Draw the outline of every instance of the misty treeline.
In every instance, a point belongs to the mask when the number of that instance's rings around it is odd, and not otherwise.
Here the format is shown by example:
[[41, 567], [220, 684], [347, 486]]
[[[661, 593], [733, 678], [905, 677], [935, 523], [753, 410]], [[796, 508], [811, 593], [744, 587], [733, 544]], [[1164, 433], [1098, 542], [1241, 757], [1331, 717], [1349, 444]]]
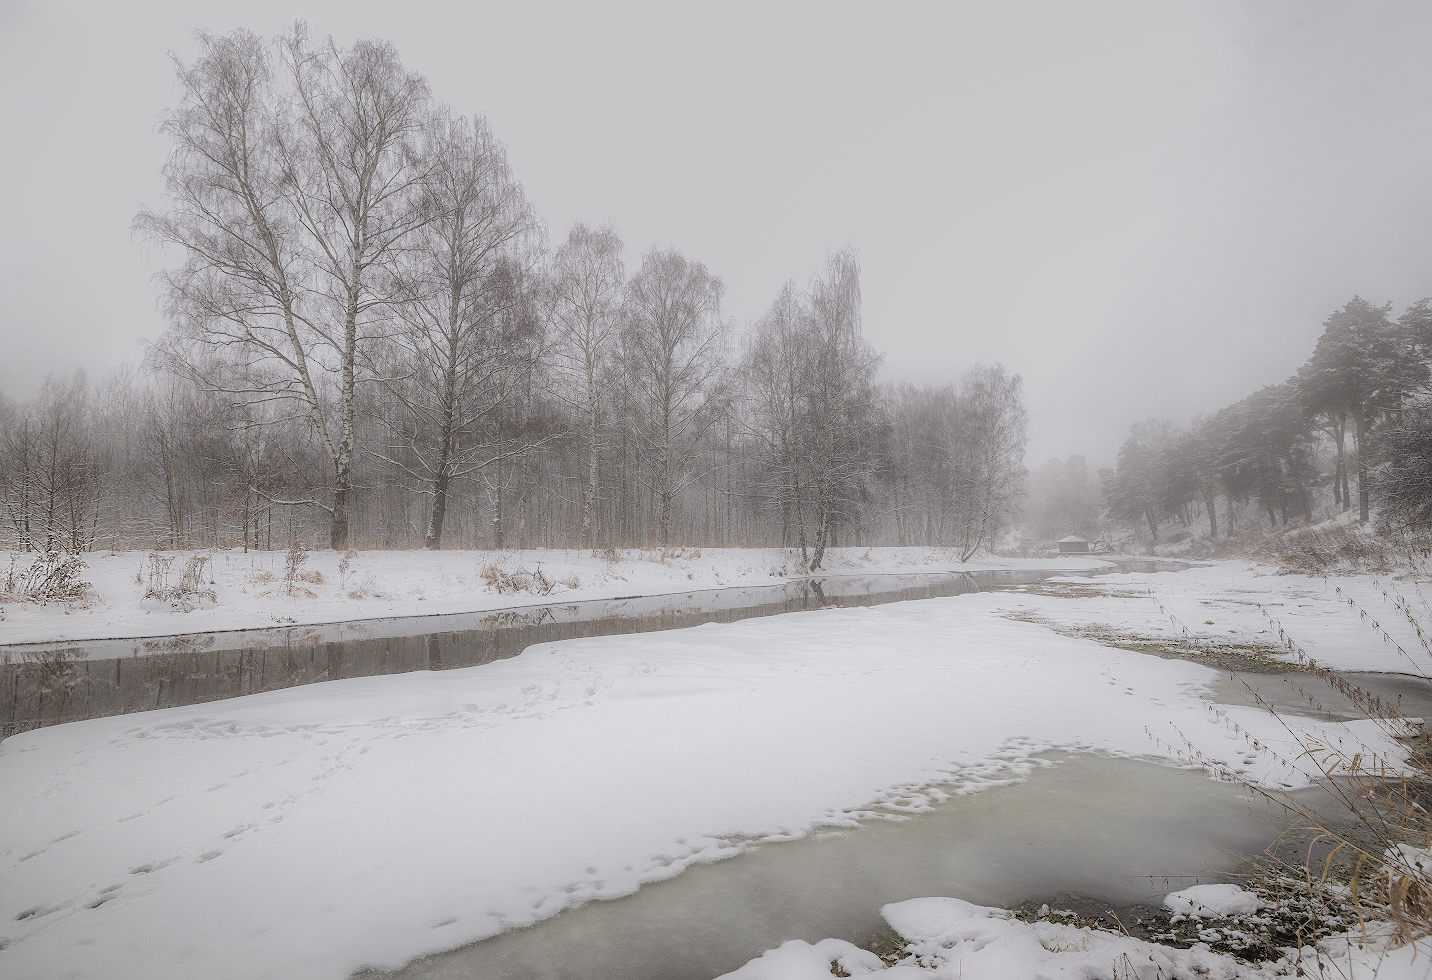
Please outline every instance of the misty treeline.
[[1379, 307], [1357, 296], [1329, 316], [1312, 355], [1288, 381], [1264, 388], [1215, 413], [1197, 419], [1186, 429], [1157, 418], [1135, 424], [1119, 453], [1116, 470], [1101, 472], [1109, 517], [1158, 541], [1160, 528], [1171, 523], [1187, 527], [1205, 521], [1210, 538], [1234, 534], [1241, 526], [1272, 528], [1355, 510], [1360, 521], [1368, 521], [1375, 506], [1381, 528], [1399, 530], [1432, 526], [1432, 392], [1429, 388], [1429, 363], [1432, 359], [1432, 300], [1418, 301], [1394, 319], [1391, 303]]
[[681, 251], [652, 249], [630, 270], [616, 229], [576, 224], [555, 247], [485, 120], [454, 115], [383, 41], [314, 43], [302, 23], [270, 44], [248, 32], [199, 37], [202, 53], [191, 63], [175, 62], [181, 97], [161, 123], [172, 149], [164, 171], [167, 199], [136, 217], [135, 229], [170, 268], [161, 278], [168, 332], [150, 347], [144, 366], [92, 385], [81, 376], [50, 381], [32, 402], [0, 405], [0, 489], [12, 548], [81, 551], [97, 547], [285, 547], [294, 540], [336, 548], [773, 545], [795, 548], [815, 568], [828, 546], [885, 543], [954, 546], [967, 557], [1008, 526], [1023, 490], [1025, 422], [1020, 380], [996, 364], [943, 387], [877, 386], [879, 357], [862, 335], [860, 269], [852, 251], [836, 252], [804, 289], [791, 281], [738, 341], [722, 311], [722, 280]]

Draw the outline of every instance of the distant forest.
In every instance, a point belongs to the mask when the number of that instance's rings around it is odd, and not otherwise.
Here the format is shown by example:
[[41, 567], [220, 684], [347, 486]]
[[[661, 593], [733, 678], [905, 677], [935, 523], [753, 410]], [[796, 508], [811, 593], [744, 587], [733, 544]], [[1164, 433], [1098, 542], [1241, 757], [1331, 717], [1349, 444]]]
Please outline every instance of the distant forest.
[[1044, 466], [1034, 474], [1031, 516], [1036, 532], [1050, 535], [1071, 527], [1091, 537], [1141, 536], [1154, 543], [1198, 532], [1214, 540], [1249, 530], [1272, 530], [1353, 512], [1364, 523], [1376, 514], [1378, 529], [1395, 534], [1432, 527], [1432, 399], [1428, 387], [1432, 348], [1432, 300], [1418, 301], [1393, 320], [1391, 303], [1379, 307], [1356, 296], [1328, 317], [1311, 356], [1288, 381], [1264, 388], [1184, 428], [1158, 418], [1134, 424], [1119, 453], [1116, 469], [1101, 471], [1095, 484], [1081, 456]]
[[16, 550], [318, 546], [378, 548], [781, 545], [797, 549], [817, 569], [828, 545], [942, 545], [971, 556], [1012, 524], [1025, 488], [1022, 381], [995, 364], [942, 387], [877, 386], [878, 355], [862, 335], [859, 259], [850, 249], [832, 254], [804, 287], [790, 281], [738, 343], [721, 307], [721, 278], [680, 251], [653, 249], [627, 270], [617, 229], [576, 224], [554, 245], [485, 120], [453, 115], [385, 42], [315, 43], [302, 24], [271, 44], [247, 32], [201, 37], [202, 53], [191, 63], [175, 62], [181, 97], [162, 123], [170, 145], [163, 202], [137, 216], [134, 227], [169, 267], [161, 278], [168, 329], [139, 366], [93, 384], [82, 375], [50, 379], [30, 402], [0, 401], [0, 480], [5, 545]]

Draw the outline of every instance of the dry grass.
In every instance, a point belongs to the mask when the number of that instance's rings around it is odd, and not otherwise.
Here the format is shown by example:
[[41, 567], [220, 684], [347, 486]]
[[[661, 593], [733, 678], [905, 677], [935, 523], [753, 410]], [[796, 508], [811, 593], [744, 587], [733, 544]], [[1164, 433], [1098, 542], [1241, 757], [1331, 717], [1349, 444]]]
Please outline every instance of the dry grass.
[[1011, 591], [1032, 595], [1082, 599], [1107, 597], [1118, 598], [1138, 598], [1145, 595], [1144, 590], [1117, 589], [1092, 583], [1076, 582], [1059, 582], [1047, 580], [1020, 586], [1010, 587]]
[[524, 592], [542, 595], [549, 595], [555, 590], [559, 583], [543, 572], [539, 564], [534, 571], [528, 571], [523, 565], [512, 569], [499, 562], [492, 562], [480, 567], [479, 574], [488, 587], [502, 594]]
[[1390, 574], [1416, 574], [1424, 570], [1427, 560], [1432, 554], [1432, 539], [1425, 535], [1392, 537], [1376, 533], [1370, 526], [1329, 521], [1321, 525], [1266, 538], [1257, 550], [1256, 557], [1278, 567], [1281, 571], [1319, 576], [1359, 573]]
[[1229, 641], [1191, 636], [1138, 635], [1107, 625], [1072, 626], [1049, 621], [1031, 613], [1011, 613], [1008, 618], [1039, 625], [1066, 636], [1093, 640], [1103, 645], [1167, 659], [1189, 660], [1222, 670], [1270, 673], [1301, 669], [1301, 665], [1288, 659], [1281, 647], [1270, 644]]
[[210, 587], [213, 583], [212, 573], [209, 568], [211, 557], [205, 553], [196, 553], [189, 558], [180, 574], [178, 582], [173, 584], [169, 581], [172, 568], [176, 561], [176, 556], [165, 555], [155, 552], [148, 555], [148, 585], [143, 599], [167, 603], [176, 610], [187, 612], [199, 607], [205, 601], [212, 603], [217, 602], [216, 592]]
[[0, 579], [0, 602], [36, 603], [42, 605], [52, 602], [86, 606], [97, 598], [91, 585], [80, 578], [88, 565], [76, 555], [49, 551], [39, 554], [27, 567], [20, 567], [18, 556], [11, 556], [8, 568]]
[[293, 541], [290, 546], [285, 556], [285, 572], [283, 578], [282, 591], [289, 595], [294, 595], [300, 591], [311, 598], [315, 594], [310, 590], [296, 584], [304, 579], [299, 569], [308, 561], [308, 551], [301, 542]]

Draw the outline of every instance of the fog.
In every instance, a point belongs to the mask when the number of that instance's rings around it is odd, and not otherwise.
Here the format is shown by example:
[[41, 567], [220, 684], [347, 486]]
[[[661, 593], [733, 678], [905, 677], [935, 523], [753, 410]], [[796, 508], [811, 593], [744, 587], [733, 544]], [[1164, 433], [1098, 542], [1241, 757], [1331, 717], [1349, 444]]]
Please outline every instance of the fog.
[[865, 336], [884, 356], [883, 381], [946, 382], [978, 362], [1000, 361], [1026, 379], [1031, 465], [1076, 451], [1109, 463], [1132, 420], [1158, 415], [1184, 421], [1286, 377], [1309, 355], [1324, 317], [1354, 294], [1403, 306], [1430, 293], [1427, 93], [1432, 71], [1423, 49], [1432, 9], [1416, 3], [926, 5], [894, 13], [830, 4], [568, 5], [282, 4], [259, 0], [247, 4], [0, 5], [0, 123], [6, 136], [0, 179], [11, 191], [0, 237], [0, 390], [20, 399], [35, 394], [45, 373], [83, 367], [94, 376], [143, 358], [143, 340], [164, 332], [152, 279], [165, 257], [145, 253], [128, 228], [143, 203], [160, 204], [166, 145], [154, 125], [177, 97], [168, 51], [192, 58], [194, 29], [275, 34], [302, 15], [319, 35], [385, 37], [456, 111], [485, 113], [555, 240], [576, 220], [615, 222], [626, 242], [629, 268], [650, 245], [675, 246], [725, 279], [724, 314], [741, 329], [765, 310], [788, 277], [804, 283], [832, 250], [853, 245], [862, 261]]

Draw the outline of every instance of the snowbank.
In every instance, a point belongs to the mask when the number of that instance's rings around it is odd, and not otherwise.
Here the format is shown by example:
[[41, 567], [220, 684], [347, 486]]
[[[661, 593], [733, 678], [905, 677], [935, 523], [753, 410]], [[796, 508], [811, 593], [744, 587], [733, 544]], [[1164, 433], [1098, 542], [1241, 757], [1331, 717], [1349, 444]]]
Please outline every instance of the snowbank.
[[1387, 951], [1387, 936], [1374, 930], [1369, 943], [1359, 934], [1324, 940], [1319, 947], [1290, 952], [1281, 960], [1261, 966], [1248, 964], [1199, 944], [1182, 950], [1108, 932], [1083, 929], [1063, 923], [1019, 921], [1004, 909], [984, 907], [951, 898], [923, 898], [887, 905], [880, 911], [893, 930], [909, 941], [906, 958], [888, 967], [871, 954], [838, 940], [825, 939], [814, 945], [792, 940], [719, 980], [824, 980], [832, 975], [831, 964], [836, 961], [849, 977], [878, 975], [885, 980], [1028, 980], [1032, 978], [1077, 978], [1081, 980], [1193, 980], [1270, 980], [1275, 977], [1306, 976], [1328, 980], [1375, 976], [1383, 980], [1423, 980], [1432, 974], [1432, 941]]
[[[286, 552], [166, 552], [162, 557], [174, 559], [168, 578], [174, 583], [193, 554], [212, 555], [204, 575], [216, 601], [197, 600], [187, 612], [171, 603], [145, 599], [151, 572], [148, 552], [98, 553], [84, 556], [88, 566], [83, 576], [100, 598], [87, 608], [11, 603], [0, 609], [0, 644], [169, 636], [196, 633], [482, 611], [548, 603], [665, 594], [742, 585], [772, 585], [803, 576], [796, 552], [778, 549], [668, 549], [664, 551], [624, 551], [612, 562], [591, 552], [570, 550], [492, 551], [368, 551], [346, 556], [332, 551], [309, 552], [290, 590], [286, 581]], [[950, 550], [923, 548], [845, 549], [828, 550], [821, 575], [962, 571], [996, 568], [1039, 568], [1076, 571], [1109, 567], [1106, 562], [1087, 558], [975, 560], [963, 565]], [[539, 570], [551, 589], [531, 581]], [[526, 588], [511, 590], [513, 576]], [[22, 566], [34, 556], [14, 556]]]
[[[919, 812], [937, 793], [974, 791], [1027, 773], [1032, 755], [1058, 747], [1139, 756], [1157, 754], [1153, 736], [1196, 749], [1258, 781], [1296, 785], [1304, 780], [1249, 750], [1249, 737], [1286, 750], [1287, 734], [1264, 712], [1234, 707], [1216, 716], [1198, 696], [1216, 674], [1201, 666], [1112, 649], [1006, 618], [1009, 594], [979, 593], [954, 598], [797, 614], [677, 631], [546, 644], [484, 667], [345, 680], [196, 706], [62, 725], [0, 742], [0, 975], [38, 978], [345, 978], [361, 966], [386, 967], [532, 923], [588, 899], [620, 896], [692, 865], [738, 854], [749, 842], [797, 837], [821, 826], [848, 826], [865, 815]], [[1372, 741], [1391, 752], [1371, 723], [1328, 726], [1323, 738]], [[1002, 920], [976, 918], [979, 929], [1003, 929]]]
[[846, 976], [861, 976], [885, 970], [885, 964], [874, 954], [843, 940], [826, 939], [814, 944], [798, 940], [792, 940], [752, 961], [736, 971], [724, 975], [720, 980], [827, 980], [833, 975], [832, 966], [838, 966]]
[[1233, 884], [1207, 884], [1193, 886], [1167, 895], [1163, 904], [1173, 912], [1193, 917], [1244, 915], [1254, 914], [1265, 904], [1257, 896]]

